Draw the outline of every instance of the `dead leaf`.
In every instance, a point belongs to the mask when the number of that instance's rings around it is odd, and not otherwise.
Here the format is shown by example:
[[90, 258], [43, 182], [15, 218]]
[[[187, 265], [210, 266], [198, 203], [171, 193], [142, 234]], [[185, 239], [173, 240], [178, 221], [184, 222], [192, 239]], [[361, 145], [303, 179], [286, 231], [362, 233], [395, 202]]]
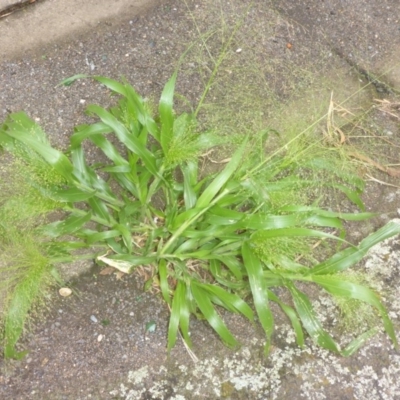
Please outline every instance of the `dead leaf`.
[[125, 273], [130, 273], [134, 266], [130, 262], [126, 261], [113, 259], [105, 257], [109, 254], [108, 253], [100, 257], [99, 255], [96, 260], [99, 260], [113, 268], [114, 268]]
[[120, 271], [116, 271], [115, 274], [117, 280], [122, 280], [123, 276], [126, 275], [124, 272]]
[[115, 268], [111, 267], [107, 267], [102, 270], [101, 270], [99, 274], [102, 275], [111, 275], [115, 270]]
[[350, 156], [365, 162], [376, 168], [381, 171], [386, 173], [390, 176], [395, 177], [400, 177], [400, 170], [383, 166], [377, 162], [366, 156], [362, 154], [355, 152], [350, 152], [349, 154]]

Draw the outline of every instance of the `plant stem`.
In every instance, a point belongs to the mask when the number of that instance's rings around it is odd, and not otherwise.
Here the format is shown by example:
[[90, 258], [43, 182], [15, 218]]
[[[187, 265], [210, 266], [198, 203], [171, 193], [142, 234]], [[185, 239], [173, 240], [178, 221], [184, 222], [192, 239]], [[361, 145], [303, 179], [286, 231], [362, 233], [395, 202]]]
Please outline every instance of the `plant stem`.
[[226, 189], [218, 196], [206, 207], [202, 209], [195, 215], [190, 219], [181, 225], [179, 229], [172, 235], [161, 250], [159, 254], [159, 256], [163, 256], [165, 253], [171, 246], [174, 242], [191, 224], [197, 220], [207, 211], [212, 207], [221, 199], [230, 192], [228, 189]]
[[227, 56], [227, 52], [230, 45], [237, 32], [243, 23], [247, 15], [247, 12], [251, 6], [250, 4], [247, 9], [245, 14], [240, 21], [236, 24], [232, 33], [229, 37], [225, 44], [224, 44], [220, 54], [209, 79], [203, 92], [201, 96], [194, 114], [196, 118], [198, 114], [207, 95], [214, 81], [215, 77], [219, 70], [220, 66]]

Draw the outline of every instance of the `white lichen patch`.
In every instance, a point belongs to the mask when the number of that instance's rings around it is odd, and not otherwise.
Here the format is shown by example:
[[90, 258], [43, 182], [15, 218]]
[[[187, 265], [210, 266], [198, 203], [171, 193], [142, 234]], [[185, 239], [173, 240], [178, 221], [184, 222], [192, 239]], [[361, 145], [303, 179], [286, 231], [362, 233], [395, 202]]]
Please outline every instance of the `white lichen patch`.
[[[345, 398], [359, 400], [400, 400], [400, 355], [394, 351], [393, 345], [383, 330], [368, 342], [353, 356], [346, 358], [331, 353], [316, 346], [307, 338], [307, 345], [302, 348], [296, 347], [294, 332], [289, 325], [276, 326], [278, 346], [274, 342], [268, 357], [261, 357], [263, 343], [255, 338], [238, 352], [224, 358], [213, 357], [204, 359], [192, 365], [161, 366], [157, 368], [144, 367], [138, 370], [130, 372], [125, 383], [110, 394], [126, 400], [138, 400], [146, 398], [162, 400], [187, 400], [229, 398], [234, 392], [238, 393], [239, 398], [270, 399], [300, 398], [310, 400], [317, 400]], [[367, 276], [366, 281], [382, 294], [382, 299], [394, 324], [397, 335], [400, 341], [400, 298], [397, 291], [400, 286], [400, 249], [400, 237], [395, 237], [384, 241], [370, 250], [363, 265], [357, 273]], [[334, 327], [341, 317], [337, 302], [322, 292], [313, 302], [316, 314], [324, 324]], [[339, 343], [344, 346], [353, 339], [352, 335], [344, 333]]]
[[[165, 400], [169, 399], [192, 400], [207, 398], [222, 398], [222, 386], [228, 382], [233, 390], [253, 399], [281, 399], [283, 394], [291, 390], [301, 398], [315, 400], [332, 398], [332, 389], [340, 399], [340, 393], [352, 393], [352, 398], [359, 400], [374, 400], [379, 398], [385, 400], [394, 400], [400, 398], [400, 387], [397, 383], [400, 377], [400, 356], [395, 354], [388, 355], [388, 363], [384, 366], [375, 366], [373, 358], [377, 350], [389, 354], [393, 346], [380, 334], [361, 349], [356, 356], [358, 363], [347, 366], [347, 359], [333, 354], [312, 344], [307, 345], [302, 349], [295, 347], [273, 348], [268, 358], [268, 367], [265, 362], [246, 359], [237, 355], [222, 359], [211, 358], [200, 361], [191, 368], [180, 366], [175, 367], [173, 389], [174, 394], [171, 398], [171, 384], [168, 378], [168, 371], [162, 367], [149, 373], [152, 377], [151, 385], [144, 389], [138, 379], [132, 379], [138, 371], [129, 374], [128, 383], [110, 393], [126, 400], [141, 399], [143, 394], [153, 399]], [[286, 375], [290, 375], [292, 378], [291, 389], [286, 382]], [[181, 372], [177, 378], [176, 371]]]

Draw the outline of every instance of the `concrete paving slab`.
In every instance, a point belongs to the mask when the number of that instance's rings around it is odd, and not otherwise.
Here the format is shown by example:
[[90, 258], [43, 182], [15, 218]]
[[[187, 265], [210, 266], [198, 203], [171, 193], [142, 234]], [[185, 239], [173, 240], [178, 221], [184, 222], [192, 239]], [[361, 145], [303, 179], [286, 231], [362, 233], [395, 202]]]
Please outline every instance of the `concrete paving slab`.
[[[78, 289], [80, 295], [52, 303], [54, 314], [32, 335], [27, 335], [24, 347], [32, 350], [26, 359], [14, 364], [14, 373], [8, 376], [0, 375], [0, 398], [25, 399], [108, 400], [113, 397], [128, 400], [143, 398], [198, 399], [210, 398], [255, 399], [332, 399], [399, 400], [400, 355], [383, 334], [379, 334], [357, 354], [347, 359], [319, 350], [308, 341], [303, 349], [295, 348], [293, 333], [288, 325], [278, 325], [270, 358], [262, 356], [263, 334], [237, 318], [229, 320], [243, 346], [240, 352], [228, 352], [201, 321], [194, 321], [191, 330], [199, 363], [193, 365], [182, 344], [174, 349], [168, 365], [165, 352], [165, 332], [168, 321], [168, 310], [153, 296], [142, 294], [140, 282], [125, 278], [121, 281], [108, 276], [89, 274]], [[85, 123], [84, 109], [91, 101], [106, 107], [112, 100], [107, 92], [89, 81], [78, 81], [71, 87], [56, 86], [62, 79], [80, 73], [105, 75], [117, 79], [123, 75], [145, 96], [160, 92], [185, 48], [182, 41], [199, 37], [181, 0], [167, 0], [166, 7], [130, 23], [131, 14], [122, 7], [123, 1], [89, 1], [93, 13], [97, 5], [106, 7], [110, 12], [97, 20], [94, 14], [82, 16], [83, 1], [44, 0], [33, 8], [6, 18], [11, 46], [7, 52], [3, 40], [4, 24], [0, 20], [0, 48], [6, 61], [0, 64], [0, 121], [9, 113], [23, 109], [44, 127], [53, 142], [64, 144], [76, 123]], [[244, 63], [249, 54], [256, 54], [268, 85], [259, 85], [263, 90], [272, 88], [264, 100], [263, 112], [267, 113], [274, 101], [284, 101], [288, 106], [285, 118], [280, 114], [270, 121], [273, 127], [282, 119], [296, 122], [296, 130], [313, 115], [313, 105], [330, 96], [330, 89], [312, 102], [306, 91], [314, 84], [321, 90], [324, 83], [316, 75], [326, 73], [327, 86], [343, 97], [346, 90], [352, 93], [366, 82], [348, 63], [316, 29], [325, 23], [311, 8], [321, 6], [319, 0], [291, 0], [288, 7], [295, 2], [299, 13], [278, 15], [265, 9], [266, 0], [251, 0], [257, 7], [250, 17], [243, 36], [239, 37], [230, 60]], [[387, 244], [378, 254], [376, 263], [367, 267], [375, 282], [382, 285], [389, 310], [399, 333], [400, 305], [398, 300], [399, 274], [399, 238]], [[400, 192], [394, 179], [391, 186], [369, 185], [369, 211], [385, 213], [379, 223], [398, 215]], [[195, 59], [182, 64], [178, 82], [180, 92], [192, 100], [198, 94], [198, 81], [194, 72], [205, 70], [211, 65]], [[324, 31], [335, 44], [337, 34], [344, 38], [358, 35], [353, 19], [355, 8], [348, 18]], [[187, 1], [193, 6], [200, 30], [206, 30], [214, 0]], [[66, 18], [57, 20], [62, 31], [56, 38], [57, 24], [43, 25], [42, 30], [33, 25], [33, 19], [45, 24], [45, 18], [37, 10], [43, 10], [45, 6]], [[225, 21], [230, 24], [247, 0], [220, 1], [221, 9], [227, 9]], [[320, 316], [332, 319], [336, 316], [334, 305], [321, 296], [314, 303], [331, 314]], [[29, 29], [23, 31], [32, 44], [11, 39], [29, 24], [41, 41], [31, 40]], [[389, 126], [389, 116], [384, 127], [389, 133], [379, 138], [386, 140], [400, 137], [399, 124]], [[157, 322], [157, 331], [145, 337], [143, 330], [150, 317]], [[386, 41], [375, 41], [382, 55], [392, 53]], [[301, 11], [314, 20], [315, 27], [297, 20]], [[351, 236], [360, 239], [375, 227], [367, 226], [368, 231], [353, 231]], [[111, 323], [109, 327], [93, 323], [92, 314]], [[380, 16], [376, 14], [374, 32], [385, 26]], [[343, 6], [342, 0], [329, 0], [330, 6]], [[246, 93], [255, 83], [248, 79], [243, 89]], [[360, 32], [356, 49], [365, 40]], [[369, 0], [369, 6], [379, 6], [378, 0]], [[122, 11], [114, 14], [114, 8], [120, 5]], [[242, 72], [233, 76], [244, 81]], [[361, 7], [361, 2], [354, 0], [354, 7]], [[213, 14], [218, 23], [219, 10]], [[29, 57], [26, 50], [36, 55]]]
[[23, 0], [0, 0], [0, 11], [6, 7], [10, 6], [11, 5], [19, 3], [22, 3]]
[[107, 0], [88, 0], [84, 1], [76, 0], [47, 0], [34, 3], [22, 10], [0, 20], [0, 61], [15, 56], [32, 52], [39, 47], [58, 41], [64, 40], [74, 35], [92, 30], [104, 22], [111, 23], [115, 20], [126, 20], [161, 2], [161, 0], [116, 0], [111, 2]]
[[[361, 0], [353, 0], [348, 2], [338, 1], [322, 1], [308, 0], [302, 1], [278, 0], [277, 5], [281, 12], [288, 17], [295, 23], [299, 24], [315, 37], [316, 41], [325, 40], [327, 46], [340, 56], [347, 60], [351, 65], [357, 68], [364, 74], [370, 74], [370, 78], [375, 78], [379, 81], [400, 91], [400, 54], [399, 50], [400, 44], [400, 2], [396, 0], [371, 0], [367, 1]], [[380, 89], [384, 89], [384, 84]]]

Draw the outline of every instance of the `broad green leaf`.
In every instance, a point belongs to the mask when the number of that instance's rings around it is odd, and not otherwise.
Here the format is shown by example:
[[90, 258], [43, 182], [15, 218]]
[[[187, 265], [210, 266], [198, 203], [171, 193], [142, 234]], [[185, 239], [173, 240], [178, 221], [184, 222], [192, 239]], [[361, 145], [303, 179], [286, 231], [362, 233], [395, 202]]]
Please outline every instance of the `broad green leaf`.
[[254, 321], [254, 317], [253, 312], [246, 302], [243, 301], [238, 295], [230, 293], [220, 287], [215, 285], [197, 283], [195, 284], [210, 293], [216, 296], [221, 302], [225, 304], [231, 309], [233, 308], [235, 312], [239, 312], [252, 322]]
[[173, 136], [174, 115], [173, 108], [173, 100], [176, 80], [177, 76], [176, 71], [166, 84], [161, 95], [159, 106], [159, 111], [161, 124], [160, 141], [161, 146], [165, 155], [168, 153], [169, 146]]
[[186, 292], [186, 287], [184, 281], [178, 281], [172, 301], [171, 314], [169, 321], [168, 332], [168, 344], [167, 346], [168, 352], [173, 348], [176, 342], [179, 327], [179, 323], [181, 318], [181, 309], [183, 306], [184, 301], [185, 303], [184, 296], [181, 294]]
[[248, 242], [244, 242], [242, 246], [242, 251], [244, 266], [247, 272], [255, 307], [262, 326], [266, 334], [267, 341], [265, 351], [268, 352], [274, 324], [273, 316], [268, 303], [268, 292], [261, 261], [257, 257], [252, 250]]
[[117, 224], [113, 226], [113, 229], [119, 231], [125, 245], [128, 251], [128, 253], [131, 253], [132, 251], [132, 232], [128, 229], [126, 225], [121, 224]]
[[44, 137], [44, 134], [40, 127], [24, 113], [20, 112], [21, 113], [10, 114], [9, 119], [15, 122], [5, 124], [8, 128], [2, 132], [11, 137], [37, 153], [62, 176], [68, 181], [71, 179], [72, 167], [71, 163], [67, 157], [61, 152], [53, 148]]
[[164, 258], [159, 261], [158, 267], [160, 286], [161, 292], [163, 297], [165, 301], [168, 305], [171, 305], [170, 290], [169, 291], [168, 276], [168, 269], [167, 262]]
[[88, 244], [92, 244], [97, 242], [101, 242], [111, 238], [120, 237], [122, 233], [118, 230], [114, 229], [112, 230], [108, 230], [94, 233], [94, 234], [86, 236], [86, 240]]
[[[83, 191], [89, 191], [96, 190], [96, 196], [116, 206], [123, 206], [123, 204], [116, 196], [111, 189], [107, 182], [106, 182], [90, 167], [86, 163], [82, 147], [77, 147], [71, 151], [71, 156], [74, 167], [73, 174], [75, 186]], [[93, 200], [92, 197], [89, 201]]]
[[296, 341], [299, 346], [302, 347], [304, 346], [304, 336], [302, 327], [298, 317], [294, 309], [281, 301], [275, 294], [275, 293], [270, 290], [268, 290], [268, 296], [270, 300], [276, 302], [282, 309], [285, 313], [289, 319], [295, 332], [296, 336]]
[[198, 248], [199, 240], [200, 239], [189, 239], [185, 241], [179, 246], [179, 247], [174, 250], [174, 254], [178, 255], [186, 253], [194, 250]]
[[194, 189], [195, 185], [197, 182], [197, 174], [198, 166], [197, 168], [197, 162], [190, 161], [181, 166], [184, 179], [184, 195], [185, 209], [187, 210], [191, 209], [195, 206], [197, 199], [197, 195]]
[[245, 218], [246, 218], [246, 214], [241, 212], [217, 206], [213, 206], [207, 213], [206, 218], [206, 222], [207, 222], [213, 225], [232, 225]]
[[87, 109], [91, 112], [95, 114], [107, 125], [111, 128], [117, 136], [120, 141], [131, 151], [139, 156], [143, 161], [149, 171], [155, 176], [159, 175], [154, 156], [140, 141], [127, 130], [127, 128], [110, 113], [104, 109], [98, 106], [94, 105], [90, 105]]
[[225, 274], [222, 273], [221, 264], [220, 260], [212, 259], [210, 261], [210, 271], [216, 281], [217, 282], [221, 285], [230, 289], [234, 291], [244, 289], [244, 287], [248, 285], [247, 284], [244, 280], [239, 280], [235, 281], [226, 279], [224, 276]]
[[243, 263], [236, 257], [232, 256], [228, 256], [220, 257], [220, 256], [216, 258], [223, 263], [230, 271], [235, 277], [236, 279], [241, 280], [243, 279], [243, 267], [244, 269]]
[[329, 211], [321, 209], [317, 207], [292, 205], [287, 205], [280, 208], [279, 209], [280, 212], [286, 212], [297, 213], [310, 212], [315, 215], [318, 215], [326, 217], [339, 218], [344, 220], [355, 221], [361, 221], [372, 218], [378, 214], [376, 213], [365, 212], [355, 213], [345, 213]]
[[185, 285], [184, 290], [180, 290], [177, 294], [179, 296], [180, 308], [180, 326], [183, 338], [188, 346], [192, 348], [192, 344], [189, 332], [190, 314], [190, 309], [189, 305], [190, 303], [188, 290]]
[[365, 206], [358, 192], [350, 189], [344, 185], [338, 184], [331, 184], [333, 187], [338, 189], [342, 191], [348, 198], [351, 201], [356, 205], [358, 206], [360, 210], [364, 211], [365, 210]]
[[309, 275], [322, 274], [333, 274], [337, 272], [342, 271], [350, 267], [362, 259], [371, 247], [388, 238], [400, 233], [400, 224], [392, 221], [377, 231], [361, 241], [361, 243], [356, 247], [348, 248], [336, 254], [329, 259], [317, 265], [309, 270]]
[[341, 354], [346, 357], [352, 355], [371, 338], [376, 335], [379, 331], [377, 328], [372, 328], [359, 336], [350, 343], [345, 349], [341, 351]]
[[88, 75], [84, 74], [77, 74], [73, 76], [72, 76], [61, 81], [56, 87], [61, 86], [69, 86], [77, 80], [80, 79], [84, 79], [89, 77]]
[[227, 183], [229, 179], [240, 165], [247, 141], [246, 139], [239, 148], [234, 154], [229, 162], [225, 167], [214, 179], [206, 188], [198, 199], [196, 203], [196, 208], [204, 208], [208, 206], [223, 186]]
[[282, 229], [278, 229], [262, 230], [258, 231], [253, 234], [252, 238], [263, 239], [268, 240], [269, 238], [284, 237], [313, 237], [328, 238], [340, 241], [345, 241], [337, 236], [320, 231], [306, 228], [284, 228]]
[[87, 201], [94, 215], [98, 216], [102, 219], [109, 222], [110, 223], [115, 224], [117, 223], [110, 212], [105, 203], [99, 199], [95, 197], [90, 197]]
[[121, 156], [119, 152], [114, 145], [103, 136], [101, 135], [91, 135], [90, 140], [98, 147], [99, 147], [108, 158], [115, 163], [116, 166], [124, 166], [128, 168], [128, 169], [122, 172], [129, 172], [131, 169], [129, 162], [125, 158]]
[[129, 164], [125, 164], [127, 165], [118, 165], [102, 167], [99, 169], [103, 172], [106, 172], [115, 174], [118, 173], [125, 174], [131, 172], [131, 168]]
[[315, 343], [324, 348], [340, 354], [340, 350], [333, 339], [323, 328], [314, 310], [308, 297], [303, 293], [297, 289], [291, 281], [287, 280], [284, 285], [289, 289], [292, 296], [295, 307], [304, 327]]
[[95, 137], [100, 136], [103, 134], [107, 134], [112, 132], [112, 129], [106, 124], [102, 122], [98, 122], [90, 125], [81, 125], [75, 128], [75, 133], [71, 136], [70, 141], [70, 149], [74, 149], [81, 145], [82, 142], [86, 139], [90, 139], [94, 136]]
[[175, 217], [170, 223], [170, 227], [168, 228], [174, 231], [178, 229], [185, 223], [200, 214], [203, 210], [196, 207], [183, 212]]
[[63, 220], [54, 222], [46, 225], [40, 228], [41, 233], [47, 236], [54, 237], [54, 238], [68, 234], [72, 234], [81, 229], [91, 218], [92, 214], [90, 211], [81, 215], [72, 215], [67, 218]]
[[314, 275], [310, 279], [321, 286], [327, 291], [334, 296], [360, 300], [373, 306], [378, 310], [384, 323], [385, 330], [396, 346], [397, 346], [397, 341], [393, 325], [383, 305], [380, 301], [378, 295], [368, 288], [362, 285], [348, 281], [346, 281], [344, 277], [336, 276], [326, 276]]
[[72, 187], [68, 189], [62, 189], [52, 190], [50, 193], [51, 198], [57, 201], [71, 203], [84, 201], [94, 196], [96, 192], [95, 190], [84, 191], [75, 187]]
[[244, 234], [245, 235], [238, 235], [234, 238], [225, 240], [215, 247], [215, 248], [213, 252], [216, 256], [222, 257], [220, 256], [225, 256], [229, 254], [236, 253], [241, 248], [243, 241], [248, 239], [248, 235]]
[[281, 275], [277, 275], [276, 273], [267, 270], [263, 273], [265, 280], [265, 284], [268, 288], [271, 287], [278, 287], [285, 286], [285, 282], [283, 277]]
[[196, 302], [201, 312], [204, 316], [210, 325], [217, 333], [226, 345], [230, 347], [236, 347], [238, 343], [224, 323], [221, 318], [216, 311], [210, 299], [209, 293], [202, 288], [197, 282], [193, 281], [191, 283], [191, 291]]
[[93, 76], [93, 80], [94, 79], [101, 83], [109, 89], [114, 92], [119, 94], [123, 96], [126, 96], [126, 89], [125, 85], [120, 82], [117, 81], [103, 76]]
[[144, 106], [144, 101], [131, 85], [127, 84], [128, 83], [123, 84], [117, 81], [101, 76], [96, 76], [93, 78], [105, 85], [108, 88], [116, 93], [120, 94], [126, 98], [128, 102], [129, 107], [134, 110], [135, 116], [144, 127], [152, 134], [155, 139], [159, 141], [159, 134], [157, 126], [149, 113]]

